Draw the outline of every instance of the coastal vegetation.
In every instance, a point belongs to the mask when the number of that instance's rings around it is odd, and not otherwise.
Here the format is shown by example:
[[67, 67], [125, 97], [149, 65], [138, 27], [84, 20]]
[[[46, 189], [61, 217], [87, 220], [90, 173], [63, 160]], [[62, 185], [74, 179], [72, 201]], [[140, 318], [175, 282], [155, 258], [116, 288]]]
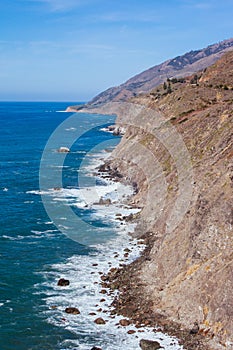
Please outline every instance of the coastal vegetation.
[[[113, 304], [116, 312], [132, 319], [135, 324], [147, 324], [160, 327], [163, 331], [179, 336], [188, 350], [219, 349], [231, 349], [233, 342], [232, 336], [233, 332], [232, 323], [233, 315], [232, 292], [233, 288], [232, 245], [233, 206], [232, 197], [233, 166], [232, 162], [233, 150], [233, 98], [232, 94], [233, 80], [233, 51], [227, 53], [212, 66], [182, 79], [170, 78], [148, 93], [139, 95], [130, 99], [131, 103], [142, 106], [154, 111], [148, 118], [147, 123], [153, 129], [156, 124], [156, 113], [162, 113], [165, 120], [173, 126], [182, 137], [190, 155], [193, 169], [193, 195], [189, 206], [183, 219], [172, 232], [166, 230], [166, 222], [174, 207], [183, 179], [179, 179], [176, 164], [164, 145], [147, 130], [142, 131], [133, 126], [127, 126], [127, 117], [118, 116], [117, 123], [126, 129], [121, 142], [113, 153], [111, 162], [107, 165], [135, 183], [138, 190], [132, 200], [132, 204], [143, 208], [137, 220], [138, 224], [135, 235], [143, 239], [147, 247], [141, 257], [131, 264], [109, 273], [105, 280], [112, 289], [118, 288], [120, 292]], [[148, 200], [147, 191], [158, 193], [159, 182], [146, 176], [135, 164], [140, 160], [147, 168], [147, 173], [153, 174], [153, 164], [146, 160], [145, 146], [160, 164], [167, 186], [166, 204], [158, 219], [153, 207], [158, 198]], [[138, 142], [144, 147], [134, 155], [132, 150], [137, 148]], [[130, 162], [126, 160], [130, 148]], [[167, 93], [168, 82], [172, 90]]]
[[[233, 236], [232, 232], [233, 222], [233, 131], [233, 52], [229, 49], [233, 42], [231, 38], [224, 50], [221, 43], [200, 53], [206, 55], [215, 52], [214, 59], [215, 63], [197, 70], [191, 74], [184, 75], [185, 67], [180, 76], [163, 77], [163, 80], [154, 80], [155, 86], [146, 93], [138, 93], [137, 88], [133, 94], [125, 94], [124, 83], [118, 95], [114, 94], [114, 89], [101, 94], [86, 107], [85, 112], [96, 113], [117, 114], [116, 127], [124, 128], [124, 134], [120, 143], [113, 152], [111, 159], [106, 165], [107, 170], [119, 181], [129, 180], [138, 189], [129, 204], [143, 209], [132, 219], [138, 224], [133, 236], [140, 238], [147, 245], [142, 256], [131, 264], [109, 272], [104, 281], [105, 285], [120, 292], [113, 302], [114, 312], [128, 318], [137, 326], [149, 325], [180, 338], [186, 349], [193, 350], [221, 350], [230, 349], [233, 345], [233, 308], [232, 299], [233, 281], [232, 250]], [[183, 187], [183, 198], [185, 198], [185, 185], [188, 181], [192, 187], [192, 196], [182, 219], [171, 232], [167, 228], [167, 222], [174, 213], [174, 209]], [[192, 64], [196, 51], [159, 65], [159, 74], [162, 66], [174, 66], [179, 62]], [[187, 169], [186, 156], [190, 157], [192, 172], [190, 179], [181, 176]], [[184, 156], [176, 143], [181, 136], [188, 153]], [[175, 136], [168, 149], [166, 143], [170, 137], [169, 130], [176, 130], [177, 140]], [[149, 114], [129, 113], [128, 109], [129, 103], [137, 111], [148, 110]], [[153, 68], [130, 80], [136, 82], [138, 78], [153, 73]], [[174, 156], [173, 149], [177, 150], [180, 159], [179, 166]], [[161, 177], [166, 185], [166, 194], [164, 199]], [[123, 99], [118, 105], [118, 113], [114, 102]], [[110, 102], [105, 104], [95, 104], [104, 101]], [[175, 215], [180, 216], [179, 210]], [[126, 104], [123, 102], [129, 97]], [[218, 55], [223, 56], [217, 60]]]

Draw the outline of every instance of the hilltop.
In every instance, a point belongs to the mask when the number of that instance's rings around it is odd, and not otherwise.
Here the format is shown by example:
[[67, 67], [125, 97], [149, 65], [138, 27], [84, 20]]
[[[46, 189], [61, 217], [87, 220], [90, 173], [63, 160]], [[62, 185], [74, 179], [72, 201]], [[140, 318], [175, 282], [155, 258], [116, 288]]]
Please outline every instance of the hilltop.
[[155, 66], [133, 77], [119, 86], [110, 88], [98, 95], [90, 101], [90, 105], [96, 105], [113, 101], [125, 101], [132, 97], [141, 93], [146, 93], [152, 90], [153, 88], [162, 83], [168, 78], [181, 77], [193, 74], [209, 66], [215, 62], [227, 51], [233, 49], [233, 38], [211, 45], [206, 48], [189, 52], [183, 55], [170, 59], [163, 63]]
[[[122, 272], [126, 279], [126, 288], [132, 293], [139, 295], [132, 285], [132, 278], [139, 279], [143, 290], [143, 299], [151, 302], [150, 310], [183, 326], [191, 329], [194, 323], [198, 323], [199, 333], [206, 336], [213, 349], [230, 348], [233, 344], [233, 300], [232, 296], [233, 284], [232, 228], [233, 222], [233, 102], [233, 52], [229, 52], [213, 65], [207, 69], [181, 81], [167, 82], [167, 89], [163, 85], [147, 94], [130, 100], [152, 110], [162, 113], [166, 121], [172, 125], [182, 137], [191, 158], [193, 174], [193, 192], [190, 205], [183, 219], [172, 232], [166, 230], [166, 223], [173, 209], [184, 179], [179, 179], [179, 171], [177, 162], [161, 140], [144, 129], [139, 131], [137, 127], [130, 126], [116, 150], [112, 163], [113, 168], [121, 169], [125, 177], [130, 177], [132, 181], [137, 183], [138, 192], [134, 199], [134, 203], [143, 207], [140, 220], [144, 225], [139, 226], [139, 233], [144, 233], [150, 248], [145, 259], [135, 263], [136, 271], [130, 268]], [[155, 193], [153, 201], [159, 201], [156, 195], [160, 182], [147, 176], [137, 166], [139, 158], [143, 165], [146, 154], [145, 148], [150, 150], [160, 166], [167, 187], [166, 204], [163, 208], [163, 212], [157, 220], [154, 202], [148, 201], [148, 191]], [[118, 305], [120, 311], [127, 314], [127, 299], [123, 294]], [[130, 164], [125, 165], [126, 154], [129, 150], [129, 143], [134, 152], [130, 152]], [[147, 174], [153, 174], [154, 169], [150, 161], [146, 162]], [[139, 156], [136, 150], [139, 142], [145, 147]], [[152, 129], [155, 122], [152, 115], [147, 121]], [[164, 133], [166, 133], [166, 126], [160, 126]], [[154, 214], [154, 223], [147, 225], [152, 217], [152, 223]], [[203, 349], [196, 344], [195, 349]]]
[[230, 51], [208, 68], [181, 79], [169, 79], [148, 93], [131, 98], [130, 102], [106, 104], [98, 108], [90, 108], [89, 112], [116, 113], [118, 117], [116, 123], [126, 130], [121, 142], [113, 152], [111, 159], [106, 165], [106, 169], [115, 175], [120, 174], [120, 181], [128, 179], [136, 189], [131, 205], [143, 208], [135, 217], [137, 224], [135, 235], [143, 238], [147, 247], [142, 257], [131, 264], [120, 269], [113, 275], [108, 276], [110, 287], [120, 289], [120, 293], [114, 304], [117, 312], [129, 317], [137, 324], [145, 323], [160, 326], [162, 330], [176, 335], [182, 339], [187, 349], [191, 350], [216, 349], [231, 349], [233, 345], [233, 300], [232, 296], [233, 284], [233, 258], [232, 254], [233, 238], [232, 229], [233, 223], [233, 51]]

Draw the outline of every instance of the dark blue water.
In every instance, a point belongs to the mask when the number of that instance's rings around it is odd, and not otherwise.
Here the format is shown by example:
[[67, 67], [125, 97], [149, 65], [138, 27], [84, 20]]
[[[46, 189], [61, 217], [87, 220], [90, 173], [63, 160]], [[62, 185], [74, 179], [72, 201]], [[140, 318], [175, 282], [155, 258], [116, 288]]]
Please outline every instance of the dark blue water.
[[[0, 316], [1, 320], [0, 333], [0, 349], [59, 349], [61, 341], [67, 338], [71, 339], [76, 336], [69, 331], [50, 324], [46, 321], [47, 317], [43, 312], [46, 308], [43, 297], [40, 293], [35, 293], [35, 285], [40, 285], [44, 280], [41, 271], [47, 271], [52, 264], [61, 262], [73, 255], [90, 255], [91, 249], [68, 238], [53, 225], [44, 208], [40, 197], [29, 192], [39, 190], [39, 169], [42, 153], [51, 134], [70, 114], [57, 112], [65, 109], [70, 103], [0, 103], [0, 123], [1, 127], [0, 148], [0, 206], [1, 210], [0, 221], [0, 306]], [[102, 141], [112, 138], [111, 134], [102, 132], [98, 126], [83, 135], [72, 147], [74, 151], [66, 162], [68, 164], [64, 176], [64, 187], [71, 188], [78, 187], [76, 171], [86, 152]], [[86, 124], [91, 124], [94, 116], [83, 115]], [[64, 137], [69, 138], [73, 130], [71, 128]], [[112, 123], [113, 118], [109, 117], [109, 122]]]
[[[119, 220], [119, 216], [137, 212], [137, 209], [128, 207], [122, 200], [132, 189], [109, 180], [93, 176], [93, 170], [101, 158], [106, 156], [121, 139], [101, 130], [114, 122], [114, 117], [97, 115], [61, 113], [70, 103], [25, 103], [0, 103], [0, 123], [1, 127], [0, 148], [0, 206], [1, 210], [0, 221], [0, 350], [90, 350], [94, 346], [107, 350], [140, 350], [139, 341], [143, 334], [135, 326], [119, 327], [120, 315], [113, 318], [109, 312], [114, 295], [101, 294], [100, 275], [123, 263], [129, 263], [137, 257], [143, 247], [129, 237], [128, 232], [133, 230], [133, 225]], [[160, 333], [156, 333], [144, 327], [143, 338], [159, 340], [165, 350], [176, 350], [180, 349], [176, 341]], [[98, 201], [104, 193], [112, 199], [111, 205], [99, 206]], [[65, 312], [66, 307], [78, 307], [80, 315], [70, 315]], [[67, 278], [70, 282], [69, 287], [60, 287], [56, 284], [60, 278]], [[97, 325], [94, 321], [98, 316], [105, 319], [106, 325]], [[67, 154], [57, 152], [60, 147], [69, 147], [71, 151]], [[125, 247], [131, 247], [130, 257], [125, 257]], [[134, 335], [127, 332], [131, 329], [135, 331]]]

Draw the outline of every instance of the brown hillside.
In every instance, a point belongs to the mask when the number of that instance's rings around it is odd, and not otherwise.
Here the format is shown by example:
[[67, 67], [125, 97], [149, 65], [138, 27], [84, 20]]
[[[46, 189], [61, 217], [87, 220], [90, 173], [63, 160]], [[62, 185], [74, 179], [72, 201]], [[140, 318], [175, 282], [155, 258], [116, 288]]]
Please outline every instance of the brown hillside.
[[[116, 151], [118, 159], [112, 162], [114, 166], [122, 169], [123, 173], [137, 183], [140, 190], [134, 199], [135, 204], [144, 206], [140, 220], [145, 226], [139, 226], [141, 233], [151, 231], [149, 241], [152, 246], [150, 253], [140, 264], [135, 263], [136, 270], [125, 269], [126, 275], [131, 273], [129, 293], [139, 295], [132, 285], [133, 278], [138, 279], [143, 286], [143, 301], [152, 302], [151, 311], [188, 328], [197, 322], [199, 326], [199, 333], [206, 335], [211, 349], [231, 349], [233, 345], [233, 254], [233, 131], [233, 52], [230, 52], [208, 69], [198, 74], [198, 79], [193, 76], [185, 79], [183, 83], [172, 83], [170, 93], [161, 86], [149, 94], [134, 99], [134, 103], [139, 103], [161, 112], [175, 127], [184, 140], [192, 161], [193, 171], [193, 193], [191, 202], [183, 220], [173, 232], [166, 232], [165, 224], [177, 198], [179, 187], [176, 164], [159, 140], [136, 128], [130, 127]], [[167, 201], [163, 213], [158, 220], [154, 216], [154, 224], [147, 225], [153, 214], [153, 203], [147, 200], [148, 186], [158, 192], [159, 181], [148, 184], [136, 166], [125, 167], [118, 154], [123, 154], [122, 158], [125, 161], [128, 146], [127, 139], [136, 146], [140, 142], [152, 152], [161, 165], [167, 184]], [[127, 299], [123, 294], [118, 305], [122, 313], [127, 313], [127, 303], [125, 310], [122, 306]], [[146, 121], [153, 127], [154, 122], [151, 115], [151, 120]], [[147, 167], [154, 171], [151, 164], [147, 163]], [[196, 344], [195, 349], [204, 349]], [[143, 163], [143, 153], [141, 153], [141, 162]], [[133, 153], [130, 157], [133, 164]]]
[[137, 191], [131, 204], [142, 207], [140, 215], [135, 218], [138, 223], [135, 235], [144, 237], [148, 247], [143, 256], [132, 264], [119, 270], [115, 276], [109, 276], [110, 286], [118, 286], [120, 290], [119, 298], [114, 301], [117, 312], [132, 318], [136, 324], [144, 323], [154, 325], [160, 325], [161, 329], [180, 336], [189, 350], [232, 350], [233, 344], [233, 173], [233, 52], [229, 52], [213, 65], [199, 73], [180, 80], [166, 81], [166, 87], [162, 84], [148, 94], [132, 98], [129, 104], [111, 104], [88, 110], [93, 112], [118, 114], [117, 123], [125, 127], [126, 133], [113, 153], [110, 165], [114, 174], [119, 173], [136, 185]]
[[164, 82], [167, 78], [188, 76], [211, 65], [216, 61], [227, 51], [233, 48], [233, 38], [211, 45], [206, 48], [199, 50], [191, 51], [185, 54], [169, 60], [153, 67], [131, 78], [127, 81], [119, 86], [110, 88], [96, 96], [90, 103], [90, 105], [96, 105], [113, 101], [125, 101], [132, 97], [141, 93], [146, 93], [160, 84]]
[[[122, 269], [118, 278], [121, 291], [119, 298], [115, 303], [117, 311], [133, 318], [136, 323], [142, 320], [154, 324], [159, 324], [168, 330], [166, 321], [178, 323], [181, 328], [191, 329], [195, 323], [198, 327], [198, 334], [193, 335], [193, 340], [185, 338], [188, 349], [231, 349], [233, 345], [233, 300], [232, 296], [233, 284], [233, 233], [233, 162], [233, 93], [232, 86], [233, 52], [229, 52], [212, 66], [194, 76], [177, 81], [167, 82], [167, 86], [161, 85], [146, 95], [142, 95], [130, 101], [145, 107], [151, 113], [130, 113], [125, 106], [118, 114], [118, 122], [126, 127], [126, 133], [112, 155], [111, 168], [121, 173], [132, 182], [137, 183], [138, 190], [132, 204], [143, 207], [136, 233], [145, 236], [149, 249], [143, 257], [128, 267]], [[167, 229], [173, 214], [174, 220], [179, 219], [180, 212], [173, 212], [181, 193], [183, 200], [192, 185], [192, 194], [190, 202], [184, 210], [185, 215], [172, 231]], [[187, 170], [186, 156], [191, 158], [192, 177], [188, 178], [183, 175]], [[181, 151], [179, 140], [180, 135], [187, 148], [187, 153]], [[105, 105], [99, 112], [112, 112]], [[162, 190], [165, 183], [166, 196]], [[162, 114], [162, 121], [157, 120]], [[206, 343], [200, 337], [206, 338]]]

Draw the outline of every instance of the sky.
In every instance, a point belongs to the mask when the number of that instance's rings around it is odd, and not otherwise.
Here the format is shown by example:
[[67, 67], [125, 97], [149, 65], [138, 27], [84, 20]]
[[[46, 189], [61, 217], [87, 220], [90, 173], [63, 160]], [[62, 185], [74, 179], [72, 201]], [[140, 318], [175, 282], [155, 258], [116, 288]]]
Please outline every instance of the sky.
[[233, 0], [77, 0], [0, 0], [0, 101], [87, 101], [102, 91], [112, 86], [118, 85], [146, 69], [189, 51], [202, 48], [214, 43], [233, 37]]

